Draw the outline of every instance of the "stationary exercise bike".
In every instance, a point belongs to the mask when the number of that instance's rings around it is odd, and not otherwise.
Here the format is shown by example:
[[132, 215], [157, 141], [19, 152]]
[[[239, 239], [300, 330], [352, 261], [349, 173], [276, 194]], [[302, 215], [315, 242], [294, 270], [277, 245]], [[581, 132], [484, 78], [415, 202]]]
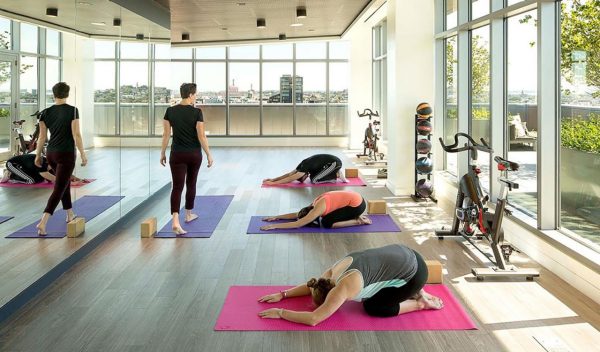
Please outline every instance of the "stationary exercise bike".
[[384, 158], [384, 153], [379, 153], [377, 144], [379, 139], [381, 122], [372, 118], [374, 117], [379, 117], [379, 113], [377, 111], [373, 112], [372, 110], [367, 108], [361, 113], [357, 111], [358, 117], [362, 117], [369, 116], [369, 125], [365, 130], [363, 144], [364, 149], [362, 154], [357, 154], [357, 157], [367, 156], [369, 160], [377, 161], [378, 155], [380, 160]]
[[[446, 146], [440, 137], [440, 142], [444, 150], [449, 153], [469, 152], [470, 156], [468, 171], [460, 180], [455, 206], [455, 214], [451, 230], [439, 230], [435, 232], [439, 240], [449, 237], [461, 236], [470, 243], [493, 263], [494, 267], [478, 268], [473, 268], [472, 272], [478, 280], [482, 280], [486, 277], [525, 277], [528, 281], [540, 275], [538, 270], [526, 268], [519, 268], [508, 264], [511, 255], [515, 248], [504, 242], [504, 232], [502, 228], [502, 224], [504, 213], [511, 214], [506, 208], [508, 192], [519, 187], [518, 183], [508, 180], [508, 172], [518, 171], [519, 164], [502, 158], [498, 156], [494, 157], [498, 170], [504, 175], [498, 178], [501, 186], [499, 196], [496, 202], [495, 210], [492, 214], [486, 206], [489, 198], [482, 190], [478, 176], [481, 172], [477, 164], [477, 155], [479, 150], [490, 154], [494, 152], [482, 137], [480, 145], [470, 135], [463, 133], [457, 133], [454, 137], [454, 144]], [[493, 256], [480, 248], [474, 239], [483, 239], [488, 240]], [[458, 147], [461, 136], [468, 140], [463, 147]]]
[[35, 116], [37, 121], [36, 121], [34, 133], [30, 135], [28, 140], [26, 140], [23, 134], [23, 124], [27, 121], [25, 120], [13, 121], [13, 129], [17, 135], [16, 139], [18, 142], [17, 146], [17, 150], [14, 155], [20, 155], [29, 154], [37, 148], [37, 142], [39, 138], [40, 129], [39, 125], [39, 121], [45, 110], [41, 111], [37, 111], [30, 116]]

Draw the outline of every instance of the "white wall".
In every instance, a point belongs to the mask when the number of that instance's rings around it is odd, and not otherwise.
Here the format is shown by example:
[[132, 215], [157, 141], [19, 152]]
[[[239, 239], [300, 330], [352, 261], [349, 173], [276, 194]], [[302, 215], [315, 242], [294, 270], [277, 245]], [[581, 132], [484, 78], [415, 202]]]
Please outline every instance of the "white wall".
[[93, 147], [94, 109], [94, 47], [93, 40], [68, 33], [63, 33], [63, 80], [72, 87], [69, 99], [69, 103], [74, 105], [79, 109], [82, 132], [82, 136], [85, 148]]
[[[372, 28], [384, 19], [387, 15], [387, 3], [373, 13], [377, 8], [373, 8], [366, 12], [363, 18], [359, 19], [343, 39], [349, 40], [351, 44], [350, 62], [351, 68], [349, 95], [349, 146], [353, 149], [362, 149], [362, 143], [364, 136], [364, 132], [368, 123], [367, 118], [358, 118], [356, 111], [362, 111], [366, 108], [372, 108]], [[373, 14], [365, 23], [364, 18], [369, 16]]]

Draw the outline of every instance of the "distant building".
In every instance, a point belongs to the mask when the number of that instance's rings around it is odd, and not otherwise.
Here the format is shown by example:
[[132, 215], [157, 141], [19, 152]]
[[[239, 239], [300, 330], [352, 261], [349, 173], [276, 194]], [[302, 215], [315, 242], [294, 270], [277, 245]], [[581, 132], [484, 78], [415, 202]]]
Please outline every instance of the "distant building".
[[281, 94], [277, 94], [270, 96], [268, 99], [268, 103], [280, 103], [281, 101]]
[[[292, 103], [292, 75], [284, 75], [280, 77], [280, 101], [278, 102], [285, 103]], [[300, 76], [295, 76], [295, 91], [296, 103], [301, 103], [303, 94], [303, 78]]]

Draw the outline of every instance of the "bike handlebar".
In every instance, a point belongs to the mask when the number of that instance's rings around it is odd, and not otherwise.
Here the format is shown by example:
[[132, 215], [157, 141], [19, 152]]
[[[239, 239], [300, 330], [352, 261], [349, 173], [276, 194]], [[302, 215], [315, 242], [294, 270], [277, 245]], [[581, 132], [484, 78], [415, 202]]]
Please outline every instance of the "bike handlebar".
[[379, 115], [378, 111], [373, 112], [371, 109], [365, 108], [362, 114], [357, 110], [357, 113], [359, 117], [362, 117], [369, 116], [369, 118], [373, 117], [379, 117]]
[[[469, 150], [474, 151], [478, 150], [484, 152], [493, 153], [493, 149], [489, 145], [483, 138], [480, 139], [482, 144], [478, 144], [469, 134], [459, 132], [454, 135], [454, 143], [450, 145], [446, 145], [441, 137], [439, 139], [443, 149], [449, 153], [456, 153]], [[458, 147], [459, 141], [458, 141], [461, 136], [466, 138], [469, 141], [462, 147]]]

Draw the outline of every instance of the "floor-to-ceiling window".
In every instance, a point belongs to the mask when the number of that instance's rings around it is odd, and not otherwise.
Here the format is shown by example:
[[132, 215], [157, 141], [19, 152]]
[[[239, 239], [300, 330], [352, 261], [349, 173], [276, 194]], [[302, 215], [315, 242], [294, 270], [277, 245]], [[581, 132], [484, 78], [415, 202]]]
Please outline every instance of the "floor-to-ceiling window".
[[589, 0], [585, 1], [563, 0], [561, 4], [561, 85], [560, 174], [561, 224], [562, 228], [596, 244], [600, 244], [600, 44], [600, 2]]
[[[458, 130], [457, 117], [458, 81], [457, 77], [458, 73], [458, 61], [457, 57], [458, 51], [456, 35], [445, 40], [445, 53], [444, 75], [445, 79], [444, 110], [444, 123], [443, 127], [445, 143], [450, 144], [454, 142], [454, 136]], [[458, 172], [457, 153], [446, 153], [445, 158], [445, 169], [452, 175], [457, 176]]]
[[[197, 104], [203, 111], [207, 134], [215, 136], [341, 136], [346, 135], [348, 126], [349, 46], [347, 42], [307, 42], [223, 47], [173, 48], [166, 44], [141, 42], [117, 42], [116, 47], [106, 48], [108, 42], [96, 41], [96, 76], [101, 79], [96, 85], [96, 134], [105, 136], [116, 135], [160, 135], [162, 131], [162, 117], [166, 108], [179, 100], [178, 86], [183, 82], [194, 81], [198, 86]], [[107, 78], [112, 75], [120, 91], [112, 100], [102, 92], [114, 88]], [[110, 109], [118, 105], [112, 116]]]
[[385, 20], [372, 28], [372, 43], [372, 74], [373, 78], [372, 82], [373, 86], [372, 90], [373, 94], [372, 98], [373, 104], [372, 109], [380, 113], [381, 119], [381, 129], [383, 139], [387, 140], [388, 133], [386, 128], [387, 124], [387, 38], [387, 23]]

